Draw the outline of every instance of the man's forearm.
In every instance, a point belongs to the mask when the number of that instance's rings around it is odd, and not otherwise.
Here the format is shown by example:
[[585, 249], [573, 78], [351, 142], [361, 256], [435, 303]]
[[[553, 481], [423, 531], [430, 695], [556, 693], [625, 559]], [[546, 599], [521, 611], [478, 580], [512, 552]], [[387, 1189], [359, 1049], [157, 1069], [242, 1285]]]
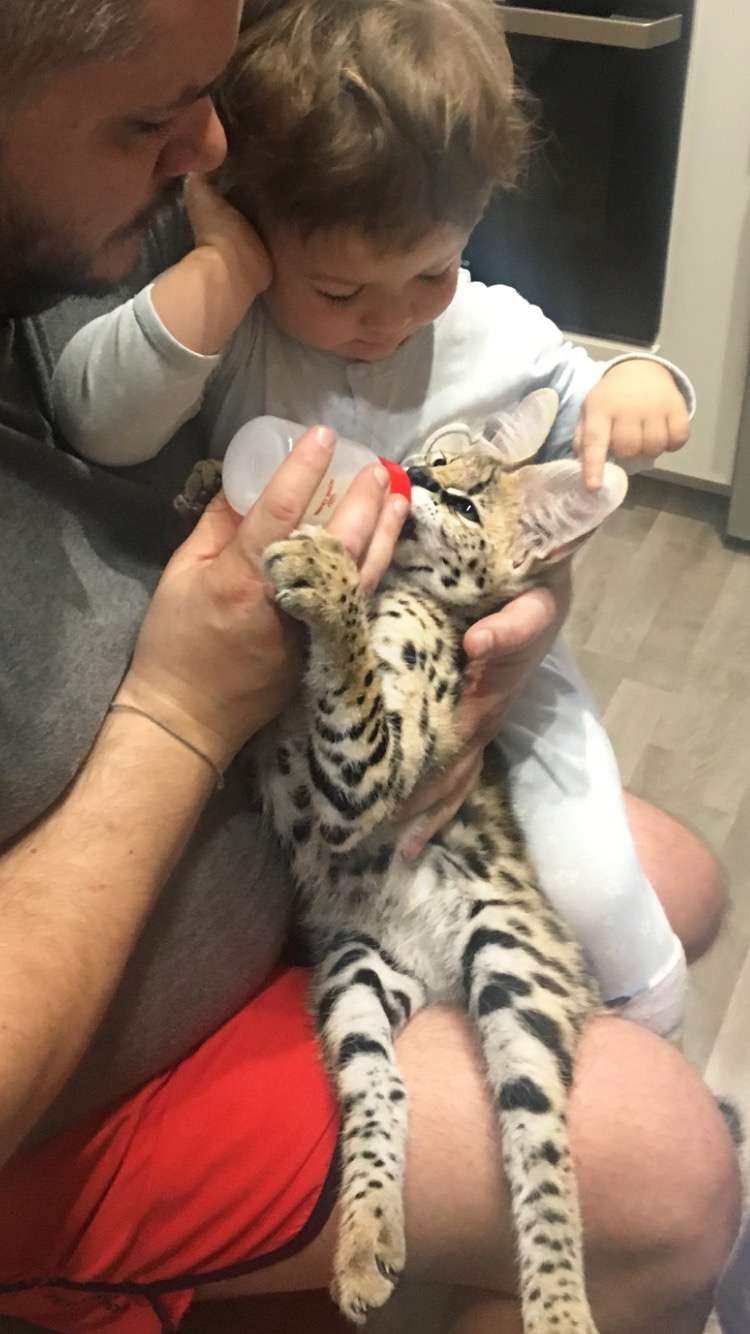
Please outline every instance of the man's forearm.
[[110, 715], [83, 770], [56, 810], [0, 859], [0, 1162], [5, 1162], [52, 1101], [80, 1059], [111, 998], [140, 929], [186, 843], [216, 779], [206, 762], [147, 720], [130, 714]]

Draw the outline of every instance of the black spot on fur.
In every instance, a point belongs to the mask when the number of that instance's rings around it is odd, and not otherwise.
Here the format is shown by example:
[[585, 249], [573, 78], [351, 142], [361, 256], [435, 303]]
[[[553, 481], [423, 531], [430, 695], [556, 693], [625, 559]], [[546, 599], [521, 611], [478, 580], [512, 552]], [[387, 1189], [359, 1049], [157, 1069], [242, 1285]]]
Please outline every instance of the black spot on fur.
[[302, 784], [296, 788], [292, 796], [293, 803], [297, 810], [301, 811], [306, 809], [310, 806], [311, 796], [310, 791], [306, 785]]
[[369, 950], [366, 947], [358, 946], [354, 946], [339, 957], [333, 966], [329, 969], [328, 976], [332, 977], [339, 973], [352, 964], [358, 962], [366, 956]]
[[318, 1001], [317, 1010], [317, 1018], [318, 1026], [321, 1030], [325, 1029], [331, 1014], [338, 1000], [346, 988], [340, 987], [333, 987], [324, 993]]
[[384, 844], [378, 850], [371, 859], [371, 869], [374, 874], [378, 875], [382, 875], [388, 870], [393, 856], [393, 851], [391, 847]]
[[[379, 799], [382, 793], [382, 784], [374, 783], [367, 795], [355, 801], [332, 780], [318, 762], [311, 742], [308, 746], [307, 756], [310, 776], [315, 786], [344, 819], [352, 821], [371, 808]], [[326, 836], [323, 832], [325, 826], [321, 826], [321, 833], [325, 839], [335, 845], [348, 837], [347, 832], [340, 840]]]
[[507, 1111], [515, 1111], [520, 1110], [538, 1114], [548, 1112], [551, 1105], [547, 1097], [535, 1082], [527, 1076], [523, 1076], [506, 1082], [501, 1086], [499, 1101], [500, 1109]]
[[475, 849], [467, 849], [464, 853], [464, 859], [471, 872], [482, 879], [487, 879], [489, 875], [489, 870], [485, 861]]
[[321, 837], [329, 844], [333, 847], [339, 847], [343, 845], [350, 836], [350, 831], [344, 828], [321, 823], [320, 830]]
[[318, 735], [324, 740], [332, 744], [336, 744], [340, 743], [346, 739], [345, 733], [330, 727], [318, 718], [315, 719], [315, 729]]
[[478, 1000], [477, 1011], [478, 1017], [481, 1018], [500, 1009], [504, 1009], [512, 1006], [512, 999], [510, 993], [502, 986], [495, 982], [487, 984], [483, 987]]
[[392, 1028], [398, 1024], [399, 1017], [390, 1000], [380, 979], [373, 969], [367, 968], [360, 968], [351, 979], [351, 985], [364, 985], [375, 994], [385, 1013]]
[[517, 1012], [519, 1020], [530, 1034], [538, 1039], [556, 1058], [561, 1079], [567, 1088], [572, 1081], [572, 1059], [564, 1044], [561, 1028], [557, 1021], [537, 1010], [528, 1009]]
[[311, 821], [308, 819], [304, 819], [295, 822], [292, 827], [292, 835], [294, 840], [298, 845], [302, 845], [308, 842], [311, 834]]
[[506, 900], [496, 899], [491, 900], [478, 900], [473, 903], [471, 907], [469, 917], [472, 919], [488, 908], [494, 907], [507, 908], [510, 906]]
[[386, 1049], [381, 1043], [363, 1034], [349, 1034], [343, 1041], [339, 1052], [337, 1064], [339, 1069], [343, 1069], [347, 1065], [358, 1055], [378, 1055], [387, 1060]]
[[401, 989], [391, 990], [391, 994], [396, 1003], [400, 1006], [405, 1020], [407, 1020], [411, 1017], [412, 1005], [408, 996]]
[[524, 979], [508, 973], [499, 973], [493, 972], [491, 976], [491, 980], [504, 987], [511, 995], [515, 996], [524, 997], [529, 995], [531, 991], [531, 987]]
[[479, 926], [472, 934], [465, 948], [462, 961], [464, 993], [468, 997], [470, 993], [471, 976], [475, 960], [478, 953], [487, 946], [494, 945], [503, 949], [512, 949], [518, 946], [518, 941], [516, 937], [506, 932]]

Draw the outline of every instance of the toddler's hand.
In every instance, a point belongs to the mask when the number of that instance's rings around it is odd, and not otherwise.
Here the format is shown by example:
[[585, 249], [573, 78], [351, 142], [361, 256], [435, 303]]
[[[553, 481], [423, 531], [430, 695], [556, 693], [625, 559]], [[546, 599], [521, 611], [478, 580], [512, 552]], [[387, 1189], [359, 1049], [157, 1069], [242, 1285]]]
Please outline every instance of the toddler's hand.
[[606, 373], [585, 399], [573, 439], [574, 452], [581, 459], [586, 485], [593, 490], [600, 486], [605, 461], [609, 452], [619, 459], [639, 457], [657, 458], [663, 452], [677, 450], [685, 444], [689, 435], [689, 417], [685, 400], [669, 370], [657, 362], [641, 359], [632, 359], [618, 364]]
[[190, 175], [186, 182], [184, 196], [188, 215], [195, 238], [196, 248], [207, 247], [223, 258], [233, 272], [239, 272], [255, 296], [265, 291], [273, 280], [273, 269], [269, 254], [253, 226], [200, 175]]

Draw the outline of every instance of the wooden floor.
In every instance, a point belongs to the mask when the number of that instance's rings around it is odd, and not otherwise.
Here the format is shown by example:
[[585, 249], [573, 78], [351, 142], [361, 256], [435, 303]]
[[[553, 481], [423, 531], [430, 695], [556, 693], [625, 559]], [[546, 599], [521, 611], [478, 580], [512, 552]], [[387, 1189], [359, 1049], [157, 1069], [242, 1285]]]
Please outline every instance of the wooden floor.
[[737, 1091], [750, 1113], [750, 1046], [738, 1041], [736, 1015], [750, 1013], [750, 548], [723, 541], [727, 500], [641, 476], [634, 479], [624, 508], [610, 519], [579, 557], [573, 606], [567, 629], [568, 640], [593, 689], [618, 756], [624, 785], [679, 817], [707, 839], [726, 867], [732, 906], [720, 938], [708, 956], [693, 968], [685, 1051], [713, 1079]]

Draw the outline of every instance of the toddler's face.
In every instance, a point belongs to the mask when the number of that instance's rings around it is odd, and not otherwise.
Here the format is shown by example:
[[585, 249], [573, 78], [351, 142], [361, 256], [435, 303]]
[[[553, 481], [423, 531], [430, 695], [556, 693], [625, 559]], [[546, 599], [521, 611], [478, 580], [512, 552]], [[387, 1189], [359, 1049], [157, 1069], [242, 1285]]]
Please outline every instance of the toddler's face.
[[455, 294], [461, 254], [470, 233], [448, 225], [437, 226], [407, 251], [384, 251], [352, 227], [316, 232], [306, 239], [289, 226], [275, 225], [264, 229], [274, 265], [274, 281], [263, 297], [277, 325], [290, 336], [316, 349], [333, 352], [345, 359], [372, 362], [387, 358], [416, 330], [429, 323], [445, 310]]

